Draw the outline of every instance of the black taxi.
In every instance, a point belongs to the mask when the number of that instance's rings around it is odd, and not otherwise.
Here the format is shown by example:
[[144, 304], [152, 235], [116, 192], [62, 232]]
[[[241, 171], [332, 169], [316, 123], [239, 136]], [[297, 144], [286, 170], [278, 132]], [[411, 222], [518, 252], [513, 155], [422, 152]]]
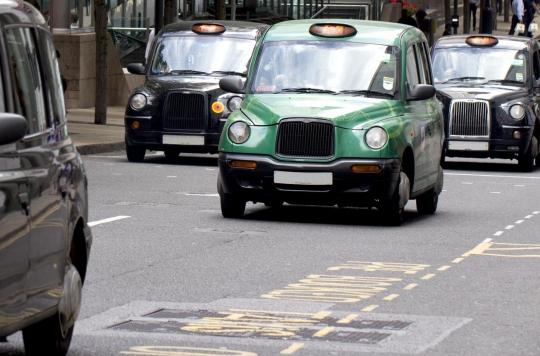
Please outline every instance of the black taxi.
[[499, 158], [517, 159], [520, 169], [524, 171], [533, 171], [535, 162], [540, 165], [539, 152], [540, 122], [538, 117], [540, 113], [540, 47], [537, 41], [526, 37], [508, 36], [474, 35], [472, 36], [451, 36], [441, 38], [432, 48], [432, 60], [435, 85], [442, 103], [445, 120], [445, 155], [451, 157]]
[[164, 151], [167, 158], [175, 158], [180, 152], [201, 153], [216, 153], [221, 131], [229, 113], [240, 107], [243, 95], [227, 93], [219, 88], [219, 80], [228, 75], [246, 76], [247, 68], [257, 40], [268, 29], [267, 25], [248, 22], [231, 21], [193, 22], [187, 21], [166, 26], [156, 37], [147, 64], [129, 64], [127, 70], [134, 74], [146, 74], [146, 80], [144, 85], [134, 90], [128, 103], [125, 115], [127, 157], [129, 161], [143, 161], [147, 149], [160, 151]]
[[86, 273], [92, 237], [88, 222], [88, 194], [86, 173], [81, 158], [67, 132], [63, 91], [56, 52], [48, 26], [43, 17], [34, 7], [21, 0], [0, 1], [0, 341], [4, 340], [21, 329], [26, 355], [40, 355], [62, 356], [67, 353], [81, 303], [81, 292]]

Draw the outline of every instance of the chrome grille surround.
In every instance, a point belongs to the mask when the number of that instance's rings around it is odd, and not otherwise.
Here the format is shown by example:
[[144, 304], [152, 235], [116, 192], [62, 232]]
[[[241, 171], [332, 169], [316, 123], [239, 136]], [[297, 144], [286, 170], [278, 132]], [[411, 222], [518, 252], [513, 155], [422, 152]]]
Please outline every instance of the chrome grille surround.
[[276, 144], [276, 153], [281, 156], [296, 158], [328, 158], [334, 155], [335, 138], [334, 140], [335, 131], [333, 123], [327, 120], [315, 119], [292, 118], [279, 121]]
[[454, 99], [451, 104], [449, 116], [450, 116], [449, 125], [449, 138], [489, 138], [491, 130], [491, 112], [489, 102], [485, 100], [469, 99]]

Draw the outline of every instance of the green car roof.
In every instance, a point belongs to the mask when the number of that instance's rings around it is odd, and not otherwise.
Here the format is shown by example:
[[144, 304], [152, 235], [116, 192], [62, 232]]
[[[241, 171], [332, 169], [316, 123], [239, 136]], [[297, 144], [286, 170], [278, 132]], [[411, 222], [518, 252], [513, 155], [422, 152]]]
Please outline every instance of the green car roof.
[[[318, 39], [335, 41], [336, 40], [344, 40], [356, 42], [385, 45], [399, 45], [399, 40], [401, 36], [405, 31], [410, 30], [416, 31], [420, 35], [420, 31], [410, 26], [394, 23], [375, 21], [354, 20], [346, 19], [311, 19], [309, 20], [294, 20], [281, 22], [272, 26], [266, 35], [264, 41], [305, 40], [309, 40]], [[309, 33], [310, 26], [318, 23], [336, 23], [348, 25], [355, 27], [357, 31], [356, 35], [352, 37], [340, 38], [326, 38], [315, 36]]]

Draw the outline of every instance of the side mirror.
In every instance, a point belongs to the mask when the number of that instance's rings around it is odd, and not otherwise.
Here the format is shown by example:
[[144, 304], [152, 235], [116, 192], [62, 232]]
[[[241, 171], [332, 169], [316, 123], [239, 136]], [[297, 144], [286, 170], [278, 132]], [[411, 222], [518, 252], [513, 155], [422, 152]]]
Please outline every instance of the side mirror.
[[0, 113], [0, 145], [10, 144], [20, 140], [25, 136], [27, 128], [27, 121], [23, 116], [15, 114], [9, 113]]
[[221, 89], [227, 92], [229, 92], [239, 94], [243, 94], [245, 93], [244, 86], [244, 80], [242, 77], [236, 76], [232, 76], [230, 77], [226, 77], [220, 80], [219, 85]]
[[137, 75], [144, 75], [146, 71], [145, 70], [145, 66], [141, 63], [131, 63], [127, 65], [127, 69], [129, 73]]
[[431, 98], [435, 96], [436, 92], [436, 90], [433, 85], [423, 84], [418, 84], [413, 87], [413, 88], [409, 90], [407, 99], [410, 101], [417, 101], [426, 100]]

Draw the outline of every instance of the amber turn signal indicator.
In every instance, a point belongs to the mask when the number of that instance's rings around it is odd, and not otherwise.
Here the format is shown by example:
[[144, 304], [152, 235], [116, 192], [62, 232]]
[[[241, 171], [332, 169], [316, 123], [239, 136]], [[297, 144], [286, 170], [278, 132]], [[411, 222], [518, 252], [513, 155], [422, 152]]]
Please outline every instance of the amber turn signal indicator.
[[212, 112], [216, 113], [214, 114], [219, 114], [223, 113], [223, 112], [225, 108], [224, 104], [220, 102], [216, 101], [217, 102], [213, 102], [211, 106]]
[[220, 34], [225, 32], [226, 28], [222, 25], [218, 24], [206, 23], [197, 23], [192, 26], [192, 31], [198, 34]]
[[466, 42], [468, 45], [478, 47], [490, 47], [494, 46], [498, 44], [498, 39], [494, 37], [490, 36], [481, 35], [477, 35], [475, 36], [471, 36], [467, 37]]
[[135, 120], [135, 121], [132, 122], [130, 126], [131, 126], [131, 128], [135, 130], [140, 128], [140, 122]]
[[378, 165], [365, 165], [357, 164], [351, 166], [351, 171], [354, 173], [378, 173], [381, 171], [381, 167]]
[[342, 24], [336, 23], [321, 23], [319, 24], [314, 24], [310, 27], [309, 32], [313, 35], [321, 37], [328, 37], [335, 38], [350, 37], [356, 35], [357, 32], [355, 28], [349, 25]]
[[257, 168], [257, 163], [253, 161], [233, 160], [231, 161], [229, 161], [229, 166], [232, 168], [253, 169], [252, 170]]

